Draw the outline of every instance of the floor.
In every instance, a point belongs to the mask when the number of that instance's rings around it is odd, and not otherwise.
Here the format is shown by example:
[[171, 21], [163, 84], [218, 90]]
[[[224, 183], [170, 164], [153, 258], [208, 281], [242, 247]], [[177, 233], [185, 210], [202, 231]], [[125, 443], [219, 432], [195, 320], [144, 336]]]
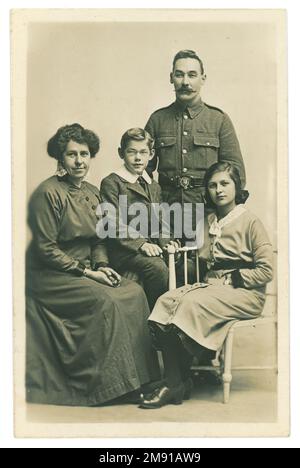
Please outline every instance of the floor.
[[132, 405], [119, 405], [88, 408], [84, 407], [68, 407], [32, 404], [27, 404], [26, 420], [31, 423], [113, 423], [117, 422], [126, 423], [171, 422], [184, 422], [199, 423], [203, 422], [228, 423], [271, 423], [276, 421], [277, 396], [276, 389], [277, 376], [274, 371], [264, 370], [246, 371], [234, 371], [229, 403], [225, 405], [222, 401], [222, 387], [213, 380], [204, 376], [195, 377], [195, 387], [192, 394], [192, 398], [181, 405], [169, 405], [160, 409], [150, 410], [144, 410]]

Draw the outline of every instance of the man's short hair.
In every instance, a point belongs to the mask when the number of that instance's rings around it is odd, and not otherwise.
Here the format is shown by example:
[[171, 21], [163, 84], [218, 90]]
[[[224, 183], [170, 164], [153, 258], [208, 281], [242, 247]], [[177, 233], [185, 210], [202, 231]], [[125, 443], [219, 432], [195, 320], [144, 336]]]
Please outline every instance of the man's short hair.
[[176, 54], [173, 60], [173, 69], [174, 71], [176, 61], [180, 59], [186, 58], [190, 58], [194, 59], [198, 61], [200, 65], [201, 73], [203, 76], [204, 72], [204, 68], [202, 60], [199, 57], [194, 50], [182, 50], [177, 53]]

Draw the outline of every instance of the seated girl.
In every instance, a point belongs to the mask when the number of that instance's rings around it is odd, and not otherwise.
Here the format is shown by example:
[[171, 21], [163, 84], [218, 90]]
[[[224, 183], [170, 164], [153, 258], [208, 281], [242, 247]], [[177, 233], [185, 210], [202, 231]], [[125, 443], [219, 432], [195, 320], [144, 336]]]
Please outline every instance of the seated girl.
[[243, 206], [248, 194], [241, 190], [240, 174], [234, 166], [227, 162], [213, 164], [206, 173], [205, 184], [207, 204], [215, 209], [207, 217], [204, 246], [200, 251], [201, 263], [205, 266], [203, 279], [205, 283], [198, 283], [167, 292], [159, 298], [149, 318], [150, 324], [157, 344], [162, 351], [166, 381], [151, 394], [145, 396], [141, 404], [141, 408], [158, 408], [170, 403], [179, 404], [188, 397], [191, 389], [191, 380], [189, 376], [189, 370], [194, 354], [201, 359], [204, 355], [213, 358], [216, 351], [221, 348], [231, 326], [238, 320], [257, 318], [262, 312], [265, 301], [266, 284], [272, 280], [272, 247], [262, 222]]

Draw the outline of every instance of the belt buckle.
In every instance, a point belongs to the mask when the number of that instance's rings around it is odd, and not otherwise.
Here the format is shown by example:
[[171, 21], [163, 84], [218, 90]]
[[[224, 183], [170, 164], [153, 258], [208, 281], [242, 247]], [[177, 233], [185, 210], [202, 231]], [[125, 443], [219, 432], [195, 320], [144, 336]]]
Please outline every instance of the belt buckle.
[[179, 176], [178, 180], [179, 182], [179, 186], [183, 188], [185, 190], [191, 186], [191, 177], [189, 176]]

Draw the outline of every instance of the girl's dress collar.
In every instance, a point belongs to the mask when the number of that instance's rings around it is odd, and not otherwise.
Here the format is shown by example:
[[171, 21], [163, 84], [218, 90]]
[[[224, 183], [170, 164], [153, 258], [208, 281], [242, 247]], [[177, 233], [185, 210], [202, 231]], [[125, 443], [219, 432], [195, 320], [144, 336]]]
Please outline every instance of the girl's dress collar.
[[225, 226], [237, 218], [246, 211], [246, 208], [242, 204], [238, 205], [232, 210], [223, 218], [218, 221], [217, 217], [215, 213], [208, 214], [209, 234], [210, 234], [217, 237], [217, 238], [221, 237], [222, 229]]

